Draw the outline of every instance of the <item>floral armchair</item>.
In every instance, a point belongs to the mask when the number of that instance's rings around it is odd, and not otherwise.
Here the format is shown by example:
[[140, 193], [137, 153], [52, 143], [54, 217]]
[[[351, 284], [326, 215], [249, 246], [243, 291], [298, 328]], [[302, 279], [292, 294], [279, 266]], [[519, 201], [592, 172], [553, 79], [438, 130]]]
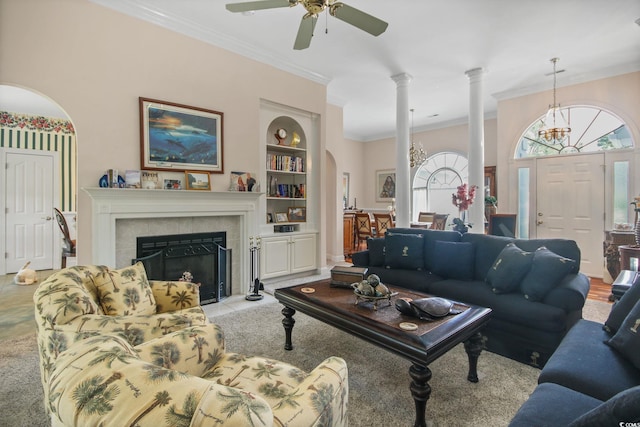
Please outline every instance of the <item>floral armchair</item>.
[[223, 332], [216, 324], [191, 327], [133, 346], [121, 336], [105, 335], [76, 342], [58, 357], [51, 367], [47, 393], [50, 398], [48, 403], [53, 426], [120, 426], [127, 425], [160, 427], [217, 426], [336, 426], [347, 426], [348, 376], [344, 360], [331, 356], [309, 373], [284, 363], [259, 357], [251, 357], [225, 352]]
[[138, 264], [118, 270], [102, 266], [76, 266], [60, 270], [43, 281], [34, 293], [35, 315], [40, 361], [41, 377], [45, 395], [45, 407], [49, 408], [48, 384], [52, 367], [58, 357], [74, 343], [94, 336], [117, 335], [134, 346], [191, 326], [203, 326], [210, 323], [199, 303], [199, 288], [190, 282], [149, 281], [142, 264]]

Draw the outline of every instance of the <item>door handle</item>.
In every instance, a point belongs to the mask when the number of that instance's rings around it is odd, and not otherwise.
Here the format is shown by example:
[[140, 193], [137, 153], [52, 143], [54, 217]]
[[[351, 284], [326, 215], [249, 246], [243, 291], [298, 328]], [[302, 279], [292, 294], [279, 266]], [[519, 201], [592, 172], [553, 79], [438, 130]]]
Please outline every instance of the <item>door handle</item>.
[[46, 216], [48, 217], [41, 217], [41, 219], [46, 219], [44, 220], [51, 221], [52, 219], [52, 217], [50, 216]]
[[543, 221], [542, 220], [538, 220], [537, 219], [536, 224], [539, 225], [543, 224]]

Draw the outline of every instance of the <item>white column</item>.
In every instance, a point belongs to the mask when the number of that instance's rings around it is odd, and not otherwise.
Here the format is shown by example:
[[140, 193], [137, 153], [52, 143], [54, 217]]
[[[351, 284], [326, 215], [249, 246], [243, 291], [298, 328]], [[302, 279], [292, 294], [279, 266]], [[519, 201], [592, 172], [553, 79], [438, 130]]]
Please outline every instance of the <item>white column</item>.
[[397, 85], [396, 126], [396, 194], [395, 198], [396, 214], [396, 227], [409, 227], [410, 223], [411, 186], [410, 179], [410, 170], [408, 153], [409, 149], [410, 126], [409, 125], [409, 84], [412, 79], [411, 75], [405, 73], [401, 73], [391, 77]]
[[465, 72], [469, 79], [470, 85], [469, 112], [469, 144], [468, 148], [469, 172], [469, 186], [476, 185], [477, 187], [474, 203], [470, 207], [468, 213], [468, 220], [473, 226], [469, 231], [475, 233], [484, 233], [484, 121], [483, 98], [483, 80], [484, 72], [482, 68], [475, 68]]

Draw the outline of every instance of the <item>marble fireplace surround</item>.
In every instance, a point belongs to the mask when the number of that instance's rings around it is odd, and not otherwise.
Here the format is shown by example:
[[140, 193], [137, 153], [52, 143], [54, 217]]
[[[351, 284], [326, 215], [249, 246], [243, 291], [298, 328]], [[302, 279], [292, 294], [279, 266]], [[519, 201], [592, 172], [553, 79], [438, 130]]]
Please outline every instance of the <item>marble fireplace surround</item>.
[[108, 188], [82, 188], [91, 197], [92, 213], [92, 263], [120, 268], [130, 264], [131, 259], [136, 257], [136, 237], [143, 236], [177, 234], [210, 231], [227, 231], [227, 247], [232, 248], [232, 294], [247, 293], [249, 286], [249, 238], [256, 235], [256, 217], [258, 198], [263, 193], [233, 192], [220, 192], [179, 190], [112, 189]]

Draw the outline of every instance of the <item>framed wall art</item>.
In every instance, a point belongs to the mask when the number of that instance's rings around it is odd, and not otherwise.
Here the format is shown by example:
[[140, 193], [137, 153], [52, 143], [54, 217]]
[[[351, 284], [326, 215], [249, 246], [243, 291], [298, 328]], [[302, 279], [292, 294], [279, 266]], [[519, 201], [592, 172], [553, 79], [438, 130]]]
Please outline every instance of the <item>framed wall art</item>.
[[396, 183], [396, 175], [394, 169], [390, 169], [386, 170], [377, 170], [375, 174], [375, 181], [376, 201], [381, 202], [390, 201], [396, 197], [395, 193]]
[[163, 170], [170, 171], [206, 171], [212, 173], [223, 173], [223, 113], [206, 109], [139, 97], [140, 117], [141, 147], [141, 169]]
[[208, 172], [196, 171], [186, 171], [185, 174], [186, 190], [211, 190], [210, 180], [210, 176]]

